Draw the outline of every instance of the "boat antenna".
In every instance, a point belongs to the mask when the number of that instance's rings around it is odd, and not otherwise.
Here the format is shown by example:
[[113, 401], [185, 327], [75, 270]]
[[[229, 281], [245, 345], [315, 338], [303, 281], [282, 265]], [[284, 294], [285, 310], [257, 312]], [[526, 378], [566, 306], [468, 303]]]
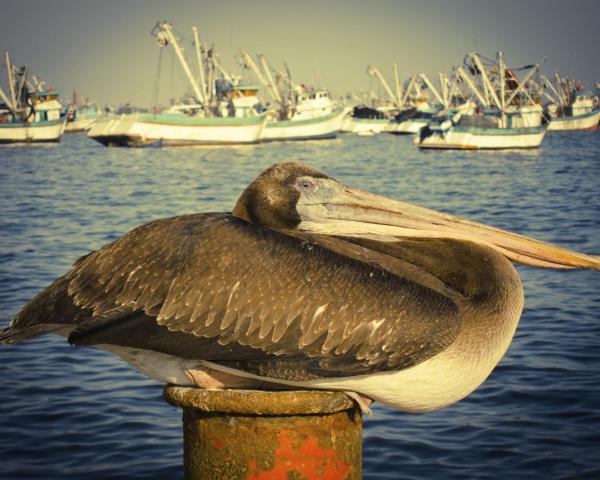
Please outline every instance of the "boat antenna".
[[151, 106], [150, 104], [152, 110], [156, 110], [158, 103], [158, 99], [160, 83], [160, 78], [162, 69], [162, 65], [163, 49], [159, 49], [159, 54], [157, 68], [153, 88], [151, 100]]
[[319, 58], [317, 57], [315, 57], [316, 73], [316, 79], [317, 88], [321, 89], [321, 75], [319, 63]]

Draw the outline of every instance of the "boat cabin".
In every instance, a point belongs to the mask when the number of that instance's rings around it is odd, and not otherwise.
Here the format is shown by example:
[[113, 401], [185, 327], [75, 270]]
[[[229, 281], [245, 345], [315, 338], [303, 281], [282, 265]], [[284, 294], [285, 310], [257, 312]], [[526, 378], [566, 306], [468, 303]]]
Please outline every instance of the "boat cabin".
[[585, 92], [577, 93], [573, 102], [570, 108], [572, 116], [583, 115], [592, 112], [598, 103], [598, 97], [589, 91]]

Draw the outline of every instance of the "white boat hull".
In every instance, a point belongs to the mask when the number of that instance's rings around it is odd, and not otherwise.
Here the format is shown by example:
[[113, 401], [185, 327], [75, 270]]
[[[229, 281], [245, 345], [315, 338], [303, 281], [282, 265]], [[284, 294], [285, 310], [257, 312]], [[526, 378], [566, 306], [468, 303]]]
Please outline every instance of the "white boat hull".
[[71, 122], [67, 122], [65, 129], [65, 133], [73, 133], [88, 130], [92, 127], [95, 122], [96, 122], [97, 118], [92, 118], [90, 119], [86, 119], [78, 120]]
[[600, 108], [587, 114], [565, 117], [557, 117], [551, 116], [551, 120], [548, 125], [548, 130], [555, 131], [567, 131], [588, 130], [595, 131], [598, 127], [598, 123], [600, 120]]
[[304, 140], [334, 138], [340, 130], [347, 110], [338, 110], [326, 116], [303, 120], [276, 121], [268, 122], [263, 132], [262, 140], [267, 141]]
[[458, 127], [452, 127], [445, 132], [435, 131], [429, 131], [416, 138], [416, 142], [419, 148], [428, 149], [507, 149], [536, 148], [540, 146], [546, 131], [545, 127], [513, 129]]
[[217, 144], [249, 144], [259, 142], [266, 122], [266, 115], [241, 118], [233, 117], [213, 118], [191, 117], [180, 114], [130, 114], [128, 115], [100, 117], [88, 132], [88, 136], [107, 146], [143, 146], [147, 145], [164, 146], [208, 145]]
[[389, 133], [400, 134], [416, 134], [420, 132], [422, 128], [423, 128], [429, 124], [430, 120], [426, 119], [421, 119], [418, 118], [414, 119], [408, 119], [401, 122], [393, 122], [384, 130]]
[[361, 134], [370, 133], [377, 134], [387, 130], [386, 129], [391, 122], [387, 119], [371, 119], [351, 117], [345, 117], [343, 120], [340, 130], [343, 132]]
[[59, 142], [65, 127], [65, 119], [59, 119], [57, 120], [28, 123], [12, 123], [4, 124], [0, 123], [0, 143], [18, 143], [49, 142]]

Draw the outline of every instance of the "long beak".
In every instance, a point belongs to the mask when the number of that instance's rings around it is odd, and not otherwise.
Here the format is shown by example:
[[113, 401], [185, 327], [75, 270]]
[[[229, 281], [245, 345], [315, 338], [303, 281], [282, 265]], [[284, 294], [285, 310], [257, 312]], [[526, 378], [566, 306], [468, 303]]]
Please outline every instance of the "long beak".
[[382, 241], [397, 241], [404, 237], [447, 238], [474, 242], [492, 247], [513, 261], [537, 267], [565, 269], [588, 268], [600, 270], [600, 257], [583, 254], [483, 224], [406, 203], [393, 200], [364, 191], [339, 185], [337, 189], [328, 184], [325, 195], [309, 197], [298, 202], [297, 208], [302, 218], [299, 229], [321, 234], [370, 238]]

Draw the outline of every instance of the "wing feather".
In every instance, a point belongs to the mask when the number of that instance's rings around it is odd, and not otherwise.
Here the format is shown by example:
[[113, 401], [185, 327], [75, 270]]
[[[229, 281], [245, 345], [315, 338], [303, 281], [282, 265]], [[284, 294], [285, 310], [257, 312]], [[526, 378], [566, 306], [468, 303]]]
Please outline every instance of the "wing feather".
[[[269, 230], [225, 214], [198, 214], [156, 221], [138, 228], [118, 240], [79, 260], [68, 275], [68, 295], [80, 309], [92, 312], [92, 317], [99, 317], [124, 306], [154, 318], [158, 328], [152, 329], [153, 341], [140, 337], [127, 342], [141, 342], [176, 349], [166, 336], [184, 333], [198, 338], [210, 356], [210, 360], [256, 373], [279, 377], [302, 377], [350, 375], [408, 367], [424, 361], [450, 345], [458, 333], [460, 322], [457, 307], [449, 297], [403, 273], [403, 263], [395, 264], [390, 255], [342, 239], [294, 234]], [[115, 327], [114, 339], [106, 329], [101, 336], [103, 342], [123, 343], [122, 331]], [[205, 351], [200, 350], [185, 355], [207, 359]], [[130, 336], [138, 335], [131, 326], [127, 331]], [[87, 336], [86, 343], [93, 343], [93, 336]]]

